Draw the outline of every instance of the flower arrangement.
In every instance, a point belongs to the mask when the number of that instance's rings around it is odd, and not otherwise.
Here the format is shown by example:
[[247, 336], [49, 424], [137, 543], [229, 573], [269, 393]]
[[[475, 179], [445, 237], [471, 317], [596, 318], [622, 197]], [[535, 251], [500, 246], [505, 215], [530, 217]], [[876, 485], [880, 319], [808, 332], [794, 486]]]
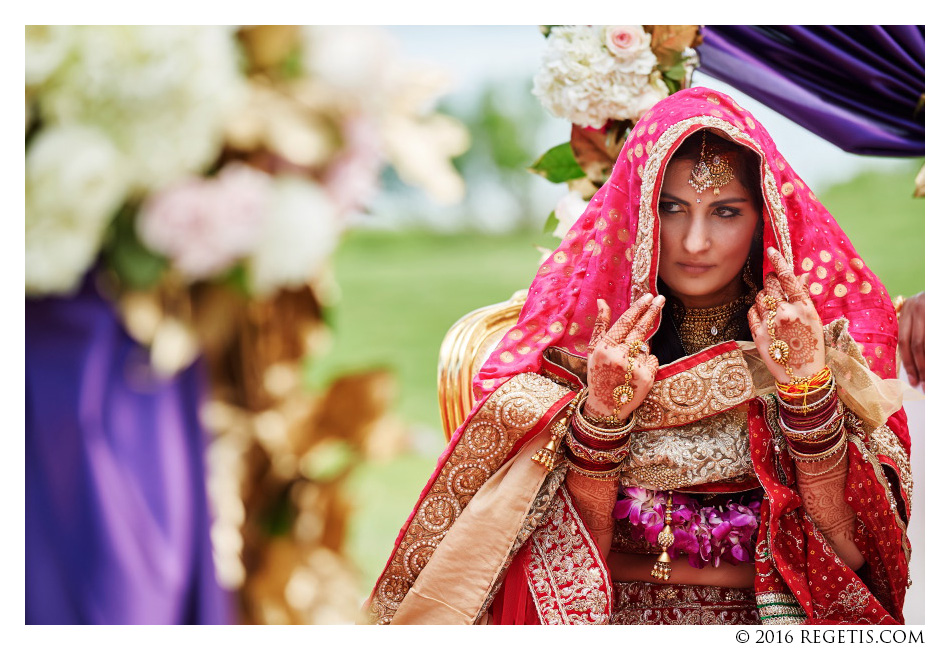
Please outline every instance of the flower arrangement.
[[[429, 108], [446, 81], [437, 70], [402, 63], [382, 30], [309, 27], [27, 27], [26, 33], [26, 198], [26, 295], [70, 295], [99, 257], [122, 289], [150, 289], [170, 275], [181, 276], [183, 283], [241, 277], [252, 295], [267, 295], [282, 287], [298, 287], [317, 276], [350, 214], [368, 206], [385, 163], [391, 164], [405, 181], [424, 187], [436, 200], [451, 202], [462, 198], [462, 182], [449, 161], [467, 148], [467, 134], [459, 123]], [[116, 227], [116, 221], [129, 221], [129, 228]]]
[[637, 119], [668, 94], [689, 86], [692, 72], [699, 62], [694, 48], [702, 42], [697, 25], [650, 25], [570, 26], [543, 26], [542, 31], [547, 39], [541, 67], [534, 78], [533, 92], [549, 112], [572, 122], [571, 140], [544, 153], [529, 169], [555, 183], [567, 182], [570, 193], [550, 215], [545, 230], [562, 237], [580, 215], [592, 195], [607, 179], [627, 135]]
[[[674, 492], [672, 496], [673, 508], [671, 517], [675, 540], [669, 551], [672, 558], [686, 556], [691, 567], [700, 568], [710, 565], [718, 567], [724, 561], [732, 565], [752, 561], [754, 547], [758, 530], [761, 505], [761, 498], [747, 498], [744, 502], [731, 500], [725, 505], [703, 506], [694, 498]], [[665, 524], [666, 493], [638, 487], [625, 487], [623, 491], [624, 497], [617, 500], [613, 513], [614, 519], [630, 519], [633, 541], [645, 540], [657, 546], [659, 535]]]
[[215, 514], [211, 532], [218, 581], [239, 593], [243, 622], [340, 623], [359, 617], [357, 575], [343, 553], [345, 523], [351, 508], [343, 485], [351, 471], [367, 458], [392, 453], [403, 431], [384, 422], [394, 390], [391, 377], [382, 371], [341, 376], [320, 394], [303, 381], [302, 362], [326, 349], [330, 335], [323, 315], [332, 286], [326, 264], [352, 217], [369, 208], [387, 164], [404, 182], [422, 187], [438, 203], [461, 200], [465, 186], [450, 160], [468, 148], [468, 133], [460, 123], [432, 108], [448, 81], [438, 68], [402, 59], [385, 30], [374, 28], [272, 26], [226, 27], [27, 26], [26, 31], [26, 294], [28, 299], [54, 297], [66, 300], [85, 283], [113, 302], [127, 332], [148, 351], [148, 370], [164, 381], [200, 356], [210, 385], [199, 416], [213, 437], [208, 450], [208, 490]]

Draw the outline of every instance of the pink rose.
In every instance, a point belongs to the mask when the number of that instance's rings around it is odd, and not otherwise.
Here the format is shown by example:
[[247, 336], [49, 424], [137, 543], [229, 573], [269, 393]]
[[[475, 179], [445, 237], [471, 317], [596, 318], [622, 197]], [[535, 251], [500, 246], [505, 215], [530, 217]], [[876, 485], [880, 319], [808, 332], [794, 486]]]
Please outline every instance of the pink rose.
[[239, 163], [231, 163], [213, 178], [187, 178], [151, 196], [140, 211], [137, 222], [138, 234], [147, 247], [168, 257], [183, 275], [192, 280], [213, 277], [250, 253], [262, 230], [270, 182], [269, 175]]
[[613, 25], [606, 27], [605, 38], [607, 47], [612, 54], [621, 59], [629, 59], [634, 58], [644, 49], [649, 47], [650, 37], [640, 25]]

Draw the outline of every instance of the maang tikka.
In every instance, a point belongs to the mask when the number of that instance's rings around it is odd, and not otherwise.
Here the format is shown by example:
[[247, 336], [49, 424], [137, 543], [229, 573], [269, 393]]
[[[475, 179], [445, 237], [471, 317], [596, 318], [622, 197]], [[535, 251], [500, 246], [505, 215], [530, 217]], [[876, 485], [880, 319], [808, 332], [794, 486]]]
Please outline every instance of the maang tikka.
[[[710, 187], [714, 187], [714, 196], [720, 195], [720, 188], [729, 183], [734, 177], [733, 171], [725, 155], [712, 151], [706, 152], [706, 133], [704, 129], [702, 137], [701, 149], [699, 159], [693, 167], [688, 182], [700, 194]], [[697, 203], [702, 201], [697, 197]]]

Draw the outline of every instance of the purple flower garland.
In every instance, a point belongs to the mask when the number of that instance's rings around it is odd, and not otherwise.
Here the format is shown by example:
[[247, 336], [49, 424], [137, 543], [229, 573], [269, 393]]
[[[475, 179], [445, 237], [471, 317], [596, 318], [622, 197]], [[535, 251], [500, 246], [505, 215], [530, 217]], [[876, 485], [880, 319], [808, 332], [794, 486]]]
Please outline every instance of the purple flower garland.
[[[725, 505], [702, 506], [695, 498], [673, 492], [672, 524], [675, 540], [668, 551], [673, 559], [685, 554], [691, 567], [701, 568], [711, 564], [718, 567], [723, 560], [734, 565], [744, 562], [751, 562], [759, 524], [761, 501], [759, 496], [745, 499], [746, 503], [731, 500]], [[623, 497], [618, 498], [613, 513], [615, 519], [630, 519], [634, 542], [643, 539], [655, 546], [664, 523], [667, 493], [636, 487], [622, 488]]]

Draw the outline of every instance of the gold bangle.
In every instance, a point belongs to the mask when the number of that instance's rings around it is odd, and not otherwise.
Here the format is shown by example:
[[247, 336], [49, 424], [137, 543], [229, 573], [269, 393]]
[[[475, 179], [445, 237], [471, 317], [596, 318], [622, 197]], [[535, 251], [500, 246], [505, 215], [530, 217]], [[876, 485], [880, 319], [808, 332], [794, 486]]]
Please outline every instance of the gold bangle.
[[796, 473], [800, 474], [804, 476], [813, 477], [821, 476], [829, 473], [841, 464], [841, 463], [847, 456], [847, 449], [836, 462], [827, 468], [821, 471], [813, 473], [803, 471], [796, 465]]
[[576, 440], [574, 436], [569, 434], [565, 439], [567, 446], [574, 455], [585, 460], [596, 463], [620, 463], [626, 459], [630, 452], [630, 448], [628, 443], [614, 449], [606, 450], [595, 449], [587, 446]]
[[840, 401], [836, 406], [835, 410], [824, 423], [811, 429], [802, 430], [791, 427], [786, 423], [781, 413], [779, 413], [779, 423], [780, 427], [787, 437], [794, 440], [810, 442], [819, 442], [830, 439], [834, 435], [839, 433], [844, 420], [844, 411]]
[[586, 387], [580, 391], [577, 405], [573, 412], [573, 417], [583, 432], [593, 438], [605, 441], [615, 441], [631, 433], [635, 425], [633, 417], [619, 428], [601, 428], [592, 423], [583, 413], [583, 408], [586, 404], [588, 394], [588, 390]]
[[829, 459], [843, 446], [847, 443], [847, 437], [841, 434], [841, 438], [828, 450], [814, 454], [810, 454], [798, 452], [789, 447], [789, 453], [796, 462], [809, 463], [814, 463]]
[[781, 392], [778, 393], [781, 408], [795, 414], [807, 415], [807, 414], [821, 409], [829, 402], [837, 396], [836, 386], [833, 381], [828, 388], [826, 395], [820, 398], [817, 402], [801, 405], [790, 403], [784, 398]]
[[567, 462], [571, 470], [576, 472], [581, 475], [590, 478], [603, 481], [612, 481], [619, 476], [621, 470], [621, 466], [607, 470], [601, 471], [587, 470], [579, 467], [568, 458], [567, 457]]

